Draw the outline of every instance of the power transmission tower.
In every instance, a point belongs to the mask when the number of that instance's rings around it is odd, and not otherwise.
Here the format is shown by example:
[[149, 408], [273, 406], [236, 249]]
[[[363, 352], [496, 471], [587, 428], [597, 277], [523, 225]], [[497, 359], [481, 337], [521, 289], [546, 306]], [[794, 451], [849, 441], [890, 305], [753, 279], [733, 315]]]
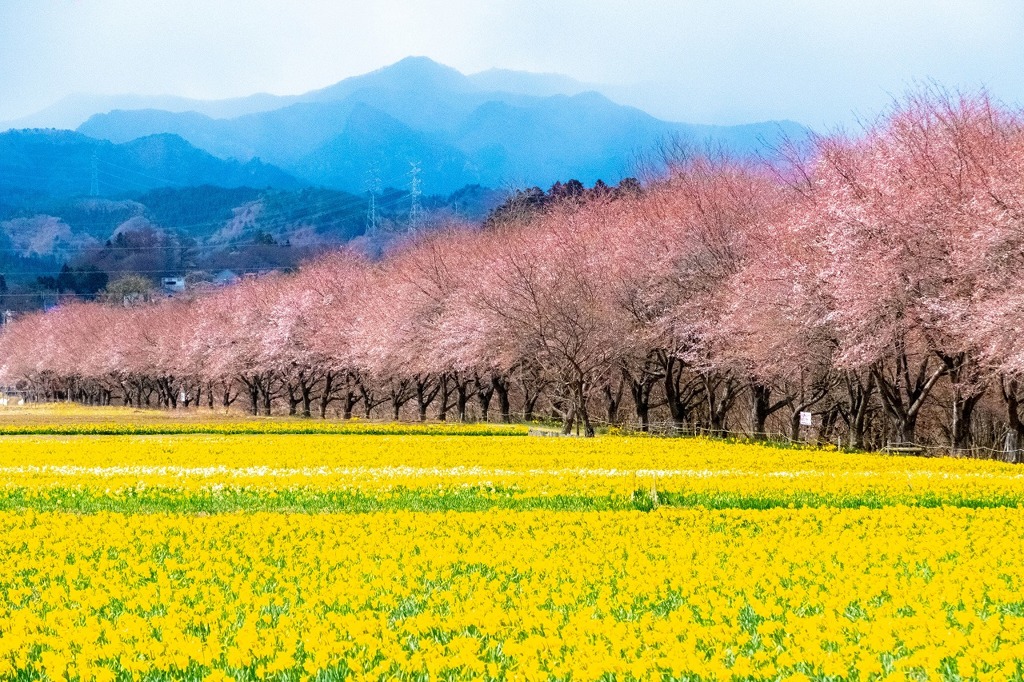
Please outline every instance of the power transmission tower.
[[410, 162], [410, 196], [409, 231], [416, 231], [420, 226], [422, 218], [422, 210], [420, 199], [422, 193], [420, 176], [421, 170], [419, 162]]
[[368, 178], [367, 187], [369, 198], [367, 213], [366, 234], [370, 236], [376, 235], [380, 228], [380, 220], [377, 207], [377, 198], [381, 191], [381, 181], [376, 165], [368, 171]]
[[98, 157], [96, 152], [94, 152], [91, 161], [91, 175], [90, 196], [95, 197], [99, 196], [98, 164]]

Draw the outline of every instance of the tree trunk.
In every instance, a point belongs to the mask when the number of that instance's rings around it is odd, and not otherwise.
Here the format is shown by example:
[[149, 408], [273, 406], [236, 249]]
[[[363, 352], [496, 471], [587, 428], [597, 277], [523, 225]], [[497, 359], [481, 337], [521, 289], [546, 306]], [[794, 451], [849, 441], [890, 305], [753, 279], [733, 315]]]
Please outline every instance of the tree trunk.
[[288, 416], [296, 416], [298, 406], [301, 401], [301, 398], [297, 396], [294, 386], [290, 383], [287, 384], [288, 402], [289, 407], [288, 412]]
[[540, 378], [539, 373], [534, 366], [525, 362], [520, 364], [517, 374], [520, 388], [523, 395], [523, 420], [529, 422], [534, 420], [536, 405], [544, 387], [544, 384]]
[[801, 422], [800, 421], [800, 411], [794, 410], [794, 411], [790, 418], [790, 432], [789, 436], [791, 442], [796, 443], [800, 441]]
[[893, 377], [887, 376], [881, 364], [876, 364], [874, 370], [882, 402], [893, 421], [902, 444], [914, 444], [916, 437], [916, 424], [920, 411], [932, 389], [940, 377], [946, 373], [946, 367], [942, 366], [929, 372], [929, 358], [925, 358], [919, 363], [916, 374], [911, 374], [909, 358], [901, 349], [896, 355]]
[[666, 355], [664, 359], [665, 374], [663, 383], [665, 396], [675, 430], [680, 433], [686, 428], [690, 415], [700, 394], [701, 384], [699, 378], [695, 377], [688, 382], [683, 383], [683, 375], [686, 368], [682, 361], [671, 355]]
[[333, 395], [335, 374], [329, 371], [325, 373], [324, 386], [319, 401], [319, 417], [323, 420], [327, 418], [327, 410], [330, 403], [333, 399]]
[[539, 393], [524, 394], [523, 413], [524, 421], [529, 422], [534, 420], [535, 414], [536, 403], [540, 395]]
[[561, 433], [564, 435], [571, 435], [576, 419], [576, 412], [575, 405], [570, 405], [564, 414], [563, 421], [563, 425]]
[[972, 440], [972, 422], [974, 411], [983, 396], [981, 392], [964, 397], [960, 395], [954, 396], [953, 413], [953, 426], [951, 430], [952, 440], [951, 444], [954, 452], [963, 452], [970, 448]]
[[311, 418], [312, 414], [312, 386], [304, 378], [299, 380], [301, 381], [299, 386], [302, 406], [302, 417], [307, 418]]
[[362, 381], [359, 381], [358, 387], [363, 403], [364, 418], [368, 420], [371, 419], [372, 411], [375, 405], [372, 390], [365, 385]]
[[[798, 396], [790, 398], [789, 404], [793, 405], [790, 420], [790, 442], [799, 442], [801, 438], [801, 426], [800, 417], [803, 412], [808, 411], [827, 396], [831, 388], [831, 380], [828, 376], [812, 384], [809, 395], [804, 389], [801, 378], [801, 388]], [[794, 406], [793, 401], [797, 401]]]
[[272, 402], [271, 379], [267, 378], [265, 382], [258, 382], [258, 385], [262, 393], [264, 413], [267, 416], [271, 416], [272, 412]]
[[479, 376], [475, 376], [474, 380], [477, 396], [481, 411], [481, 421], [485, 422], [489, 421], [489, 409], [492, 398], [494, 394], [494, 386], [489, 382], [486, 383], [481, 381]]
[[461, 381], [457, 380], [455, 385], [456, 393], [456, 407], [458, 422], [467, 422], [467, 409], [468, 403], [473, 394], [469, 387], [470, 385], [468, 381]]
[[1001, 394], [1006, 406], [1009, 429], [1004, 442], [1004, 452], [1007, 461], [1011, 463], [1021, 463], [1024, 459], [1024, 454], [1021, 450], [1021, 446], [1024, 441], [1024, 426], [1019, 409], [1021, 398], [1019, 391], [1020, 387], [1019, 383], [1016, 379], [1000, 376], [1000, 382]]
[[585, 388], [581, 381], [576, 388], [576, 401], [578, 404], [580, 420], [582, 424], [584, 437], [591, 438], [595, 436], [595, 431], [590, 421]]
[[246, 379], [242, 378], [243, 383], [246, 387], [249, 396], [252, 414], [256, 417], [259, 413], [259, 405], [260, 393], [256, 379]]
[[753, 380], [750, 383], [751, 397], [751, 422], [752, 438], [759, 440], [767, 439], [766, 426], [767, 417], [784, 407], [792, 402], [788, 397], [773, 403], [771, 401], [772, 391], [771, 387]]
[[359, 402], [360, 398], [353, 391], [349, 390], [347, 392], [343, 402], [343, 419], [350, 420], [352, 417], [354, 406]]
[[866, 381], [862, 382], [859, 375], [853, 374], [847, 374], [846, 379], [851, 411], [849, 428], [852, 436], [852, 448], [859, 450], [865, 450], [865, 435], [872, 394], [875, 388], [875, 372], [868, 372]]
[[974, 409], [984, 393], [984, 388], [979, 389], [979, 378], [974, 364], [969, 354], [962, 353], [952, 356], [939, 354], [952, 384], [952, 392], [950, 442], [954, 453], [966, 450], [970, 447], [972, 420]]
[[615, 425], [618, 421], [618, 414], [624, 388], [624, 379], [620, 376], [617, 389], [613, 389], [610, 383], [605, 383], [602, 388], [605, 399], [606, 413], [606, 421], [608, 425]]
[[830, 442], [832, 434], [839, 417], [839, 406], [833, 403], [821, 414], [821, 426], [819, 427], [818, 438], [819, 444]]
[[650, 396], [655, 383], [660, 379], [660, 375], [644, 372], [637, 379], [624, 367], [622, 371], [630, 390], [630, 394], [633, 400], [635, 412], [641, 432], [650, 432]]
[[400, 418], [400, 413], [401, 409], [404, 405], [415, 397], [415, 387], [410, 391], [410, 381], [405, 379], [400, 380], [392, 379], [389, 383], [389, 395], [393, 410], [392, 411], [393, 419], [397, 422]]
[[[726, 416], [740, 393], [740, 384], [729, 376], [715, 378], [706, 373], [702, 378], [704, 382], [704, 391], [707, 401], [711, 434], [718, 437], [723, 437], [727, 434], [726, 423]], [[719, 390], [723, 385], [724, 389], [720, 395]]]
[[437, 395], [440, 389], [440, 384], [434, 385], [431, 377], [428, 375], [423, 377], [417, 376], [415, 381], [416, 395], [418, 410], [418, 417], [420, 422], [425, 422], [427, 419], [427, 411], [429, 406], [433, 401]]
[[914, 444], [916, 439], [916, 434], [917, 412], [904, 418], [899, 424], [899, 430], [901, 441], [901, 443], [908, 444]]
[[457, 399], [457, 413], [459, 422], [467, 422], [467, 408], [470, 396], [467, 391], [459, 389]]
[[225, 379], [222, 383], [224, 390], [222, 396], [223, 407], [227, 410], [234, 402], [238, 398], [239, 393], [232, 394], [231, 390], [232, 384]]
[[447, 413], [451, 406], [449, 403], [451, 395], [451, 387], [449, 383], [449, 378], [446, 374], [442, 374], [439, 381], [439, 393], [438, 398], [439, 402], [438, 413], [438, 420], [444, 423], [447, 419]]
[[498, 398], [500, 418], [503, 423], [511, 423], [511, 416], [508, 379], [497, 374], [493, 374], [491, 381], [492, 389], [494, 393]]

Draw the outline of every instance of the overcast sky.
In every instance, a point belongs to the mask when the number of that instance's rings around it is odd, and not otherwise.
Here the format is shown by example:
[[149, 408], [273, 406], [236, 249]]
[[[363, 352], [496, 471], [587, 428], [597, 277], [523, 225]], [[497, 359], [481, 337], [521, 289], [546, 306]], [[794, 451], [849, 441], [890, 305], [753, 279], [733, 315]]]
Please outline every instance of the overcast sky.
[[1024, 102], [1024, 1], [1013, 0], [445, 0], [0, 0], [0, 121], [31, 113], [71, 93], [173, 94], [201, 98], [222, 98], [261, 92], [296, 95], [413, 55], [424, 55], [468, 73], [495, 67], [562, 73], [590, 82], [643, 85], [645, 104], [661, 117], [703, 123], [733, 123], [785, 118], [821, 128], [850, 122], [854, 111], [867, 117], [916, 80], [934, 79], [950, 87], [987, 87], [995, 96], [1012, 103]]

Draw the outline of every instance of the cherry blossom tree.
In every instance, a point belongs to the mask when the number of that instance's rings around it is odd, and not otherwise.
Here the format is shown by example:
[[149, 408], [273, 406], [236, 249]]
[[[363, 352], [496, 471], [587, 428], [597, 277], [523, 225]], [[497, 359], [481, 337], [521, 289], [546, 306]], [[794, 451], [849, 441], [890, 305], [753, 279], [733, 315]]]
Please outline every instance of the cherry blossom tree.
[[[332, 406], [345, 418], [360, 404], [365, 416], [432, 418], [530, 419], [549, 406], [567, 434], [575, 428], [592, 436], [599, 411], [610, 425], [632, 420], [643, 431], [665, 418], [676, 431], [698, 429], [723, 434], [744, 422], [755, 437], [777, 428], [796, 441], [802, 437], [800, 413], [814, 411], [819, 439], [843, 434], [857, 448], [889, 442], [945, 441], [954, 452], [999, 440], [1009, 459], [1021, 460], [1024, 389], [1024, 308], [1018, 291], [1024, 251], [1024, 118], [983, 93], [951, 94], [932, 87], [910, 92], [858, 135], [823, 135], [786, 166], [687, 151], [670, 156], [664, 173], [646, 182], [586, 190], [578, 182], [529, 192], [521, 211], [511, 204], [484, 225], [450, 224], [409, 238], [374, 260], [349, 249], [323, 255], [292, 273], [273, 274], [177, 298], [138, 303], [62, 301], [54, 310], [24, 315], [0, 333], [0, 375], [6, 383], [34, 391], [40, 398], [155, 406], [229, 408], [241, 394], [254, 414], [287, 413], [326, 418]], [[626, 417], [622, 399], [631, 400], [633, 417]]]

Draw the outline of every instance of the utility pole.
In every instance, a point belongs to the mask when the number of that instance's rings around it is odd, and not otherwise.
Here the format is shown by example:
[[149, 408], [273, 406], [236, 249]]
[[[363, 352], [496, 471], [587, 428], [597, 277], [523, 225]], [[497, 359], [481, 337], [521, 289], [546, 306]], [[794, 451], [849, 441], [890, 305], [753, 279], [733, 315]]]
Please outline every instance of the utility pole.
[[420, 202], [420, 198], [422, 193], [420, 175], [421, 171], [420, 162], [410, 162], [411, 169], [410, 174], [410, 200], [409, 223], [409, 231], [415, 231], [419, 229], [422, 218], [422, 208]]

